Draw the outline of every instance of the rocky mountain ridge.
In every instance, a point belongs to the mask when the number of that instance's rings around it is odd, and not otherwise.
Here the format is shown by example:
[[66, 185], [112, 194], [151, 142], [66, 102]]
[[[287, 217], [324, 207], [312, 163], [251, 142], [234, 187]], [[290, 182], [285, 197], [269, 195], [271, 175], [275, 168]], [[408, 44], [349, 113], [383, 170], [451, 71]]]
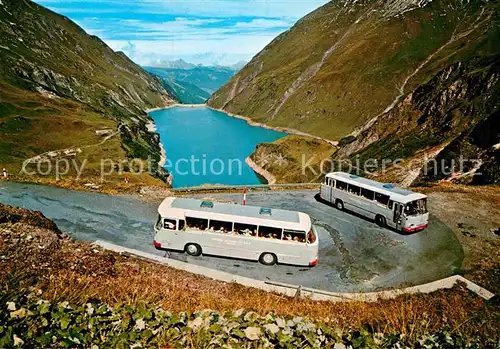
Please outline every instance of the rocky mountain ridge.
[[[495, 146], [500, 140], [499, 112], [500, 104], [500, 55], [483, 58], [474, 58], [453, 64], [439, 72], [427, 83], [422, 85], [407, 95], [389, 111], [381, 115], [368, 127], [356, 136], [350, 136], [342, 139], [338, 157], [359, 157], [361, 161], [372, 158], [379, 159], [413, 159], [426, 156], [429, 162], [419, 174], [420, 182], [450, 179], [467, 183], [488, 184], [500, 180], [498, 170], [500, 163], [499, 153]], [[428, 155], [427, 149], [440, 148], [433, 156]], [[460, 169], [460, 158], [464, 160]]]

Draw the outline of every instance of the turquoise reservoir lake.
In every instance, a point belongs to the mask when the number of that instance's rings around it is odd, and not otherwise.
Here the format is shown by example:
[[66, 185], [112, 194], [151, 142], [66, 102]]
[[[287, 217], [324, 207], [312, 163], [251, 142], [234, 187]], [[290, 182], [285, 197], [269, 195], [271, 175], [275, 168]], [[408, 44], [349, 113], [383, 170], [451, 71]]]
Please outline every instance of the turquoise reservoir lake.
[[166, 151], [167, 161], [165, 168], [174, 175], [173, 188], [198, 186], [204, 184], [247, 185], [265, 183], [264, 179], [259, 176], [245, 163], [245, 159], [253, 152], [258, 143], [271, 142], [285, 136], [287, 134], [264, 128], [251, 126], [244, 120], [231, 117], [225, 113], [202, 107], [197, 108], [179, 107], [174, 107], [149, 113], [154, 121], [162, 143]]

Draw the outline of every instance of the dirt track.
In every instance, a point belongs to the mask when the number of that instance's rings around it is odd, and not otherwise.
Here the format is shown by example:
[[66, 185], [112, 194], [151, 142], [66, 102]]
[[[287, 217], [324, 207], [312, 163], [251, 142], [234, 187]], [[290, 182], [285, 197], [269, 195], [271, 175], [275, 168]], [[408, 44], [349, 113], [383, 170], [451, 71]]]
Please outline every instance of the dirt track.
[[500, 187], [478, 187], [456, 186], [451, 185], [428, 189], [422, 188], [429, 196], [429, 210], [452, 229], [463, 247], [464, 253], [464, 260], [461, 273], [465, 276], [496, 293], [500, 292], [500, 236], [492, 232], [500, 228]]

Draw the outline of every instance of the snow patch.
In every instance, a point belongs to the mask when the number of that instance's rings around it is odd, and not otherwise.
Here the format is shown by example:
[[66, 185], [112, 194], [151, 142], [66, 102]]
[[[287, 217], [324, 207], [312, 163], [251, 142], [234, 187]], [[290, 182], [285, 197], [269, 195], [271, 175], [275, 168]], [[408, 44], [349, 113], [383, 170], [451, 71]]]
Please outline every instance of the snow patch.
[[433, 0], [390, 0], [385, 2], [383, 13], [387, 16], [396, 16], [415, 9], [424, 7]]
[[36, 90], [45, 97], [50, 99], [54, 99], [59, 97], [58, 96], [52, 92], [46, 90], [42, 87], [37, 85]]
[[[379, 0], [378, 3], [379, 6], [383, 15], [389, 17], [397, 16], [409, 11], [411, 11], [415, 9], [424, 7], [428, 4], [432, 2], [432, 0]], [[360, 0], [343, 0], [343, 8], [354, 7]]]
[[154, 122], [150, 120], [146, 125], [146, 127], [148, 131], [148, 132], [155, 133], [157, 130], [156, 126]]

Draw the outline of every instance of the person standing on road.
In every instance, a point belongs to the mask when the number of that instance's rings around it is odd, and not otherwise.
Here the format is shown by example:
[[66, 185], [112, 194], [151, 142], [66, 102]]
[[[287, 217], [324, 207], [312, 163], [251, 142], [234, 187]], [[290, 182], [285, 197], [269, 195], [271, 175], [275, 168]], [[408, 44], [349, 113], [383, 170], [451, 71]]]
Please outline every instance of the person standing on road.
[[5, 168], [4, 167], [2, 172], [3, 174], [3, 178], [7, 178], [7, 172]]

